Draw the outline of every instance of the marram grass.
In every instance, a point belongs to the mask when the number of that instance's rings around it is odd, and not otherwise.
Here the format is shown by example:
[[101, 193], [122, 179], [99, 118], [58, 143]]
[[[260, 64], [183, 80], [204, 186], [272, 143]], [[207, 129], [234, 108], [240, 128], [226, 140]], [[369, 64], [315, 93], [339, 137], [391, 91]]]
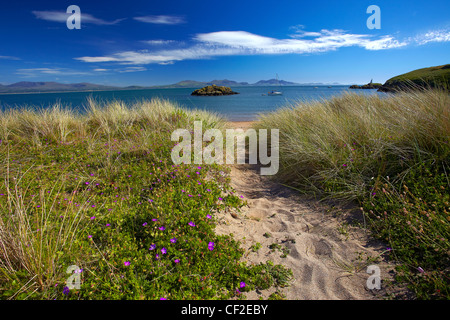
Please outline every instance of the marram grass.
[[449, 180], [450, 166], [450, 97], [447, 92], [438, 90], [420, 90], [385, 96], [372, 95], [368, 96], [348, 93], [327, 100], [296, 104], [260, 117], [257, 128], [278, 128], [280, 132], [280, 169], [276, 178], [306, 194], [313, 194], [323, 199], [338, 199], [358, 203], [375, 235], [384, 240], [390, 247], [391, 257], [403, 263], [397, 275], [409, 285], [419, 299], [446, 299], [450, 297], [449, 265], [450, 241], [450, 184]]

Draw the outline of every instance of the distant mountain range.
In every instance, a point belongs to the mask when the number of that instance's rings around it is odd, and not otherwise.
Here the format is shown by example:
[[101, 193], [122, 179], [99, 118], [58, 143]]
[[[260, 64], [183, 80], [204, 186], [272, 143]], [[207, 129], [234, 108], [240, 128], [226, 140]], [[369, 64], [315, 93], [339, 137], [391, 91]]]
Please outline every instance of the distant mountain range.
[[[166, 88], [200, 88], [205, 86], [214, 84], [220, 86], [276, 86], [280, 85], [285, 86], [306, 85], [307, 86], [328, 85], [330, 84], [316, 83], [305, 83], [301, 84], [282, 80], [271, 79], [267, 80], [261, 80], [255, 83], [251, 84], [247, 82], [238, 82], [231, 80], [223, 79], [225, 80], [213, 80], [209, 82], [202, 82], [191, 80], [184, 80], [174, 84], [154, 86], [131, 86], [123, 87], [102, 85], [83, 82], [84, 83], [79, 83], [67, 84], [55, 82], [32, 82], [24, 81], [6, 85], [0, 85], [0, 93], [30, 93], [43, 92], [82, 91], [99, 91], [122, 90], [136, 90], [143, 89]], [[331, 85], [341, 85], [336, 82]]]
[[8, 85], [0, 85], [0, 93], [18, 93], [35, 92], [39, 92], [78, 91], [89, 91], [110, 90], [114, 90], [118, 89], [117, 87], [109, 86], [87, 83], [82, 83], [66, 84], [54, 82], [32, 82], [22, 81], [24, 82], [19, 82]]

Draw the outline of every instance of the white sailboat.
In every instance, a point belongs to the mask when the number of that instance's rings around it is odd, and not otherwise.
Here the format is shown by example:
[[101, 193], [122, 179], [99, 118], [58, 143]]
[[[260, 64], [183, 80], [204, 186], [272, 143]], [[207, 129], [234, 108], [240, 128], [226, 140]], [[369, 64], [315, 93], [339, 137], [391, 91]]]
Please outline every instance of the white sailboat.
[[[273, 91], [269, 91], [268, 94], [270, 96], [282, 95], [282, 92], [281, 91], [271, 90]], [[278, 84], [279, 84], [280, 88], [281, 88], [281, 86], [279, 83], [278, 74], [276, 76]]]

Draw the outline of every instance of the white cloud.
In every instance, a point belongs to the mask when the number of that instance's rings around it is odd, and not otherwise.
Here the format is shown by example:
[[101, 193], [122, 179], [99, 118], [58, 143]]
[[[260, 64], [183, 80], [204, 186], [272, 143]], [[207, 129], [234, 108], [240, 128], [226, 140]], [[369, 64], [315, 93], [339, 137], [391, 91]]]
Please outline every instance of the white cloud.
[[432, 42], [446, 42], [450, 41], [450, 30], [446, 29], [440, 29], [442, 30], [437, 30], [429, 31], [423, 34], [417, 36], [413, 39], [420, 45], [423, 45]]
[[[429, 42], [437, 42], [450, 41], [450, 31], [430, 31], [419, 37], [400, 40], [391, 35], [386, 35], [379, 37], [367, 34], [356, 34], [337, 29], [330, 30], [324, 29], [317, 32], [307, 32], [303, 30], [303, 26], [296, 26], [294, 35], [290, 38], [280, 39], [259, 35], [244, 31], [222, 31], [198, 34], [194, 36], [192, 44], [188, 47], [159, 50], [124, 51], [105, 56], [89, 56], [74, 58], [86, 62], [117, 62], [123, 64], [143, 65], [148, 64], [171, 64], [177, 61], [200, 59], [208, 59], [221, 56], [244, 55], [268, 55], [291, 54], [309, 54], [333, 51], [346, 47], [359, 47], [369, 51], [386, 50], [404, 47], [412, 43], [425, 44]], [[156, 45], [172, 43], [172, 40], [149, 40], [148, 45]]]
[[403, 41], [401, 42], [395, 39], [391, 36], [385, 36], [380, 39], [368, 42], [364, 45], [365, 49], [370, 50], [383, 50], [402, 47], [408, 45], [408, 41]]
[[299, 54], [331, 51], [343, 47], [359, 46], [369, 50], [378, 50], [396, 48], [406, 45], [406, 43], [401, 43], [390, 36], [385, 36], [379, 39], [372, 39], [370, 35], [345, 33], [345, 31], [337, 29], [333, 30], [328, 30], [324, 29], [319, 32], [305, 32], [300, 35], [301, 37], [308, 36], [315, 39], [276, 39], [257, 35], [242, 31], [224, 31], [197, 35], [196, 39], [202, 42], [217, 44], [241, 49], [250, 54]]
[[42, 75], [61, 75], [65, 76], [70, 75], [90, 75], [90, 73], [88, 72], [74, 70], [63, 68], [24, 68], [22, 69], [18, 69], [16, 70], [16, 74], [29, 77], [34, 77]]
[[160, 24], [173, 25], [185, 23], [185, 19], [184, 18], [180, 16], [162, 15], [147, 15], [149, 16], [134, 17], [133, 19], [141, 22], [155, 24]]
[[159, 45], [163, 45], [174, 44], [178, 42], [174, 40], [147, 40], [145, 41], [141, 41], [141, 42], [146, 44], [158, 46]]
[[76, 58], [74, 59], [80, 60], [86, 62], [116, 62], [121, 61], [117, 58], [105, 56], [101, 56], [99, 57], [84, 57]]
[[12, 56], [1, 56], [0, 54], [0, 59], [9, 60], [21, 60], [20, 58]]
[[[62, 12], [58, 11], [32, 11], [36, 18], [48, 21], [59, 22], [66, 22], [71, 13]], [[84, 23], [100, 25], [114, 25], [125, 19], [117, 19], [113, 21], [108, 21], [101, 19], [95, 17], [89, 14], [81, 13], [81, 23]]]
[[120, 73], [137, 72], [145, 71], [148, 70], [144, 67], [127, 67], [123, 69], [116, 69], [116, 71]]

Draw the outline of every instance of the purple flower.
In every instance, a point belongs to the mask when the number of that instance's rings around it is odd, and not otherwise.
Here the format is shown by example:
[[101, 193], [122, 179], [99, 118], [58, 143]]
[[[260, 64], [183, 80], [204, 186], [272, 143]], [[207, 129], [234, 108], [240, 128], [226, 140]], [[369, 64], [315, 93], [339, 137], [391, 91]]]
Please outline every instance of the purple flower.
[[179, 259], [175, 259], [174, 261], [175, 263], [179, 263], [181, 261]]
[[110, 226], [109, 222], [107, 225], [106, 223], [106, 227], [109, 227]]
[[147, 222], [145, 222], [144, 221], [143, 226], [146, 226], [147, 224]]
[[222, 200], [224, 199], [220, 197], [217, 199]]
[[95, 218], [95, 216], [93, 216], [89, 219], [94, 220]]
[[246, 286], [245, 282], [240, 282], [240, 288], [244, 288]]
[[63, 288], [63, 293], [64, 295], [68, 295], [70, 291], [68, 287], [67, 286]]
[[209, 219], [213, 218], [211, 216], [211, 215], [210, 216], [209, 214], [205, 216]]
[[420, 267], [417, 268], [417, 269], [420, 273], [424, 273], [425, 271]]
[[162, 297], [161, 296], [160, 300], [168, 300], [166, 298]]
[[214, 244], [215, 246], [214, 242], [209, 242], [208, 244], [208, 248], [211, 252], [214, 248]]
[[152, 219], [153, 222], [155, 222], [159, 219], [154, 219], [156, 218]]
[[156, 245], [154, 244], [152, 244], [149, 249], [150, 250], [152, 250], [156, 249]]
[[191, 221], [187, 224], [190, 226], [195, 227], [195, 224]]
[[156, 255], [155, 259], [158, 260], [159, 260], [159, 254], [156, 254]]
[[171, 243], [176, 243], [177, 241], [177, 239], [175, 238], [173, 238], [171, 239], [170, 240]]
[[159, 230], [163, 231], [166, 229], [164, 228], [166, 227], [162, 226], [158, 228]]
[[125, 261], [124, 264], [125, 266], [129, 266], [130, 264], [130, 262], [129, 261]]
[[91, 239], [92, 237], [92, 235], [88, 235], [88, 238]]
[[161, 250], [162, 254], [166, 254], [167, 252], [167, 250], [164, 246]]

